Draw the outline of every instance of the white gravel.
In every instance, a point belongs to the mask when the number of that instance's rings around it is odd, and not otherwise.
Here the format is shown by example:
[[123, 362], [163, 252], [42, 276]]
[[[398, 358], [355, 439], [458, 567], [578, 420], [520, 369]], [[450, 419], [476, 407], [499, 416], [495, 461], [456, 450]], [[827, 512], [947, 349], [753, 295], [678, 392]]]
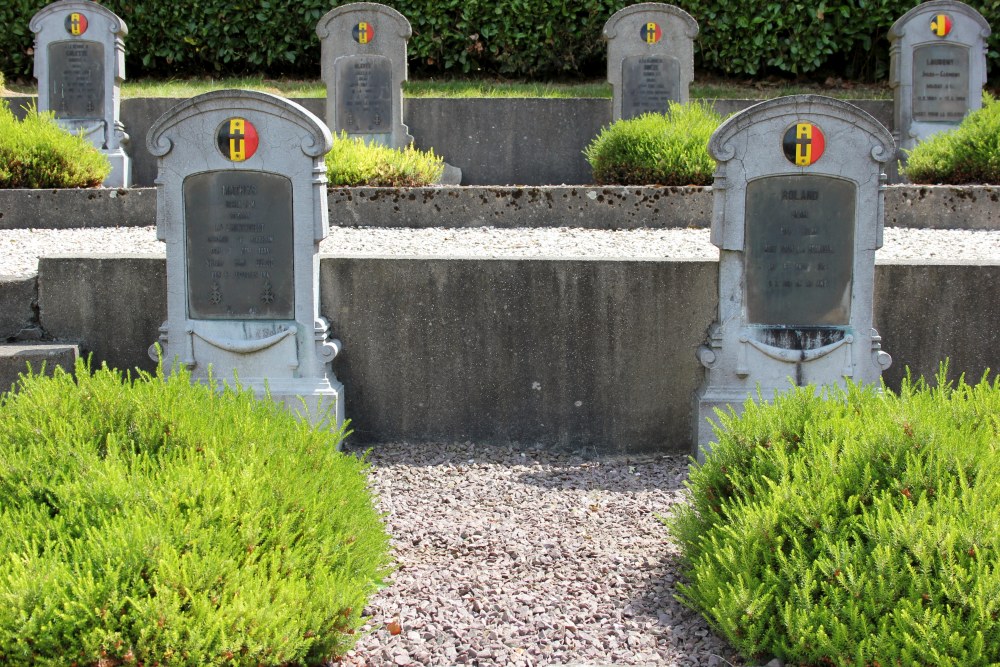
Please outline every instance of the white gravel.
[[[343, 256], [426, 256], [449, 257], [556, 257], [654, 259], [717, 259], [718, 251], [710, 242], [708, 229], [646, 229], [615, 231], [562, 228], [499, 229], [486, 227], [469, 229], [440, 228], [418, 229], [382, 228], [333, 228], [321, 247], [322, 253]], [[55, 230], [0, 230], [0, 275], [22, 276], [36, 272], [38, 256], [50, 254], [118, 253], [164, 255], [164, 244], [156, 240], [154, 227]], [[948, 230], [929, 230], [886, 228], [885, 245], [877, 254], [878, 261], [918, 260], [951, 261], [1000, 260], [1000, 231]]]
[[673, 506], [684, 501], [685, 458], [677, 455], [587, 461], [569, 454], [467, 444], [379, 444], [370, 455], [373, 482], [391, 534], [398, 568], [389, 586], [374, 597], [365, 612], [369, 619], [365, 634], [342, 664], [351, 666], [416, 665], [500, 665], [521, 666], [574, 664], [671, 666], [742, 664], [732, 649], [711, 633], [705, 621], [675, 600], [679, 555], [659, 517], [669, 514]]

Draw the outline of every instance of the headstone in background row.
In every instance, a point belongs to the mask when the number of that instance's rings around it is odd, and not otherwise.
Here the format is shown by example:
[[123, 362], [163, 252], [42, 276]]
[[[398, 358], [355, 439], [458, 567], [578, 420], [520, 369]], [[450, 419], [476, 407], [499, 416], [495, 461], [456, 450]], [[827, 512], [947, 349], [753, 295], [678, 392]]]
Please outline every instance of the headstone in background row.
[[34, 53], [34, 75], [38, 82], [38, 110], [53, 112], [58, 123], [71, 132], [80, 132], [110, 160], [112, 171], [103, 184], [109, 187], [129, 187], [131, 179], [130, 161], [123, 148], [128, 139], [119, 117], [121, 83], [125, 78], [123, 37], [127, 34], [127, 26], [117, 15], [98, 4], [87, 0], [61, 0], [45, 6], [32, 17], [29, 26], [35, 36]]
[[986, 65], [987, 39], [991, 33], [990, 25], [979, 12], [965, 4], [954, 0], [935, 0], [917, 5], [894, 23], [888, 34], [891, 45], [890, 85], [894, 91], [894, 135], [900, 150], [912, 150], [918, 142], [936, 133], [956, 127], [969, 112], [981, 108], [983, 87], [987, 76]]
[[178, 359], [198, 381], [213, 377], [230, 382], [235, 371], [241, 383], [285, 403], [292, 411], [300, 409], [300, 396], [314, 421], [343, 422], [343, 388], [329, 368], [341, 345], [329, 337], [329, 325], [318, 312], [318, 244], [329, 233], [324, 156], [331, 148], [331, 133], [317, 117], [293, 102], [261, 92], [230, 90], [202, 94], [173, 107], [153, 124], [147, 137], [147, 148], [158, 159], [157, 196], [157, 235], [167, 246], [168, 313], [159, 338], [167, 368]]
[[363, 2], [340, 6], [330, 11], [321, 18], [316, 28], [321, 44], [322, 78], [327, 88], [326, 123], [336, 135], [342, 132], [395, 148], [407, 147], [414, 140], [403, 123], [402, 106], [402, 83], [407, 79], [407, 42], [412, 32], [410, 24], [404, 16], [392, 8], [376, 3]]
[[708, 344], [698, 349], [698, 358], [708, 371], [697, 399], [695, 437], [698, 453], [713, 440], [714, 408], [737, 409], [759, 389], [765, 399], [794, 385], [839, 385], [848, 379], [864, 383], [876, 383], [891, 361], [873, 327], [874, 252], [882, 246], [885, 176], [882, 165], [896, 155], [890, 132], [866, 112], [848, 103], [820, 96], [801, 95], [762, 102], [728, 119], [712, 136], [708, 149], [718, 163], [713, 186], [714, 197], [711, 242], [720, 248], [718, 320], [710, 328]]
[[660, 3], [642, 3], [627, 7], [615, 13], [606, 23], [603, 29], [603, 37], [608, 43], [608, 78], [613, 90], [613, 120], [628, 119], [650, 112], [666, 113], [670, 102], [688, 103], [689, 87], [694, 77], [693, 54], [693, 42], [699, 31], [698, 23], [686, 12], [674, 6]]

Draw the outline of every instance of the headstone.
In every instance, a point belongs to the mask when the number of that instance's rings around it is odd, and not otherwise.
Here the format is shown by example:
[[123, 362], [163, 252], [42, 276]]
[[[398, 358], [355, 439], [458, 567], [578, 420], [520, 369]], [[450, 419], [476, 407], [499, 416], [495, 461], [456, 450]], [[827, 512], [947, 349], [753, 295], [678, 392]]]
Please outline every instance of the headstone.
[[414, 140], [403, 123], [402, 106], [402, 83], [407, 79], [407, 42], [412, 32], [410, 24], [404, 16], [392, 8], [376, 3], [363, 2], [339, 6], [321, 17], [316, 29], [321, 43], [322, 78], [327, 88], [326, 123], [336, 135], [342, 132], [395, 148], [407, 147]]
[[894, 91], [894, 136], [900, 149], [905, 151], [912, 150], [918, 142], [936, 133], [956, 127], [969, 112], [981, 108], [983, 87], [986, 82], [986, 65], [987, 39], [991, 33], [990, 25], [978, 11], [957, 0], [931, 0], [910, 10], [894, 23], [889, 32], [891, 47], [890, 85]]
[[834, 386], [848, 381], [876, 383], [891, 361], [873, 327], [874, 252], [882, 246], [885, 176], [882, 166], [896, 155], [890, 132], [867, 113], [848, 103], [820, 96], [801, 95], [762, 102], [725, 121], [712, 136], [708, 149], [718, 163], [713, 186], [714, 199], [711, 240], [720, 250], [718, 319], [710, 328], [708, 343], [698, 349], [698, 358], [708, 371], [697, 398], [695, 442], [699, 458], [713, 438], [712, 420], [716, 408], [740, 408], [747, 398], [760, 393], [765, 399], [794, 385]]
[[[157, 198], [157, 236], [167, 247], [168, 313], [159, 339], [166, 368], [176, 360], [185, 365], [196, 379], [232, 380], [236, 372], [240, 383], [298, 410], [304, 405], [311, 420], [343, 423], [343, 388], [329, 368], [341, 345], [330, 338], [328, 324], [318, 311], [318, 246], [328, 233], [325, 156], [333, 141], [327, 127], [305, 108], [282, 98], [260, 92], [228, 90], [199, 95], [172, 108], [155, 122], [147, 137], [147, 148], [158, 159]], [[150, 357], [156, 358], [155, 346], [150, 346]]]
[[698, 24], [692, 16], [675, 6], [658, 3], [642, 3], [627, 7], [615, 13], [606, 23], [603, 30], [603, 37], [608, 43], [608, 78], [613, 90], [613, 120], [628, 119], [647, 113], [666, 113], [670, 102], [688, 103], [689, 88], [694, 76], [693, 58], [694, 52], [693, 42], [699, 31]]
[[60, 0], [46, 6], [34, 15], [29, 25], [35, 35], [34, 58], [34, 75], [38, 82], [38, 110], [53, 112], [58, 123], [71, 132], [80, 133], [109, 159], [113, 170], [103, 184], [109, 187], [129, 187], [131, 179], [130, 161], [123, 147], [129, 140], [119, 119], [120, 85], [125, 77], [124, 62], [124, 37], [128, 30], [122, 19], [104, 7], [88, 0]]

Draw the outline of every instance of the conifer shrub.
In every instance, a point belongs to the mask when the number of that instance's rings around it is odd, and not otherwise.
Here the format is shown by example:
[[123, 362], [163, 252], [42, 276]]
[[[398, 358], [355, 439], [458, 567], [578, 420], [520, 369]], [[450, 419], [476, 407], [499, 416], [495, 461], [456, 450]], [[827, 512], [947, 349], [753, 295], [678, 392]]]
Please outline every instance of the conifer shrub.
[[712, 183], [715, 161], [709, 154], [707, 148], [710, 137], [724, 119], [707, 104], [695, 103], [683, 105], [671, 102], [667, 115], [651, 113], [627, 120], [620, 120], [603, 129], [584, 151], [596, 183], [622, 185], [707, 185]]
[[909, 154], [905, 168], [905, 175], [911, 182], [919, 184], [947, 184], [1000, 183], [1000, 106], [989, 93], [984, 93], [982, 108], [972, 112], [953, 130], [936, 134], [918, 144]]
[[187, 373], [126, 376], [106, 368], [93, 372], [81, 361], [72, 376], [58, 368], [53, 377], [24, 376], [17, 392], [0, 399], [0, 664], [11, 666], [224, 665], [318, 665], [352, 647], [367, 598], [382, 582], [388, 567], [388, 539], [368, 488], [364, 462], [335, 450], [344, 433], [312, 428], [270, 401], [257, 401], [250, 392], [192, 384]]
[[329, 182], [334, 186], [413, 187], [430, 185], [439, 181], [444, 171], [444, 163], [441, 157], [434, 155], [433, 150], [425, 151], [417, 149], [411, 145], [400, 150], [373, 143], [366, 143], [363, 139], [349, 137], [343, 133], [334, 137], [332, 150], [325, 156]]
[[30, 109], [23, 121], [17, 120], [6, 101], [0, 100], [0, 188], [74, 188], [99, 186], [111, 171], [110, 163], [101, 153], [82, 137], [70, 133], [56, 124], [51, 113]]
[[689, 474], [690, 505], [667, 520], [682, 551], [687, 583], [679, 587], [681, 600], [702, 613], [721, 634], [748, 658], [777, 657], [792, 665], [986, 667], [1000, 660], [1000, 380], [950, 384], [943, 369], [934, 388], [923, 381], [905, 380], [898, 395], [855, 386], [815, 396], [812, 388], [795, 389], [769, 403], [747, 402], [743, 416], [724, 415], [710, 457]]

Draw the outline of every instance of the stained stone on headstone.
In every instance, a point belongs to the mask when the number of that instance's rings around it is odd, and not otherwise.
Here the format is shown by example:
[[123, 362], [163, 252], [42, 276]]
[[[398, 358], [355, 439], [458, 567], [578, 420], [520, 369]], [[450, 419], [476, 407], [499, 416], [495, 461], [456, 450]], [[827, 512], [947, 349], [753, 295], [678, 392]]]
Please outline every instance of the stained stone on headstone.
[[182, 362], [196, 380], [239, 378], [239, 382], [300, 412], [304, 406], [310, 420], [338, 425], [344, 420], [343, 388], [329, 367], [341, 344], [330, 337], [328, 322], [318, 314], [318, 247], [329, 231], [324, 158], [333, 140], [327, 127], [315, 116], [295, 103], [272, 95], [250, 91], [219, 91], [195, 97], [169, 110], [150, 128], [146, 147], [158, 159], [157, 236], [167, 244], [168, 317], [159, 336], [166, 368]]
[[910, 10], [894, 23], [889, 33], [891, 45], [890, 84], [894, 91], [894, 136], [905, 159], [905, 152], [913, 149], [918, 142], [940, 132], [955, 128], [969, 112], [981, 108], [983, 87], [986, 82], [986, 63], [987, 39], [991, 33], [990, 25], [978, 11], [957, 0], [931, 0]]
[[30, 28], [35, 35], [34, 75], [38, 82], [38, 110], [53, 112], [57, 122], [69, 131], [82, 134], [109, 159], [113, 170], [103, 184], [109, 187], [128, 187], [131, 182], [131, 163], [123, 148], [129, 139], [119, 118], [120, 86], [124, 78], [124, 37], [128, 30], [121, 18], [102, 6], [88, 0], [60, 0], [44, 7], [31, 18]]
[[686, 103], [689, 99], [689, 87], [693, 79], [693, 41], [699, 31], [698, 24], [689, 14], [674, 6], [660, 3], [639, 3], [616, 12], [606, 23], [602, 35], [608, 43], [608, 78], [613, 90], [613, 120], [632, 118], [645, 113], [666, 113], [670, 102]]
[[713, 189], [715, 193], [711, 241], [720, 248], [719, 311], [707, 343], [698, 350], [698, 358], [707, 370], [697, 401], [694, 439], [699, 459], [713, 438], [712, 422], [716, 408], [739, 408], [759, 391], [765, 399], [794, 385], [835, 386], [849, 380], [875, 384], [891, 361], [873, 327], [874, 253], [882, 244], [884, 181], [883, 165], [896, 154], [891, 134], [872, 117], [852, 104], [819, 96], [804, 95], [771, 100], [756, 105], [727, 120], [713, 135], [708, 150], [718, 162]]

